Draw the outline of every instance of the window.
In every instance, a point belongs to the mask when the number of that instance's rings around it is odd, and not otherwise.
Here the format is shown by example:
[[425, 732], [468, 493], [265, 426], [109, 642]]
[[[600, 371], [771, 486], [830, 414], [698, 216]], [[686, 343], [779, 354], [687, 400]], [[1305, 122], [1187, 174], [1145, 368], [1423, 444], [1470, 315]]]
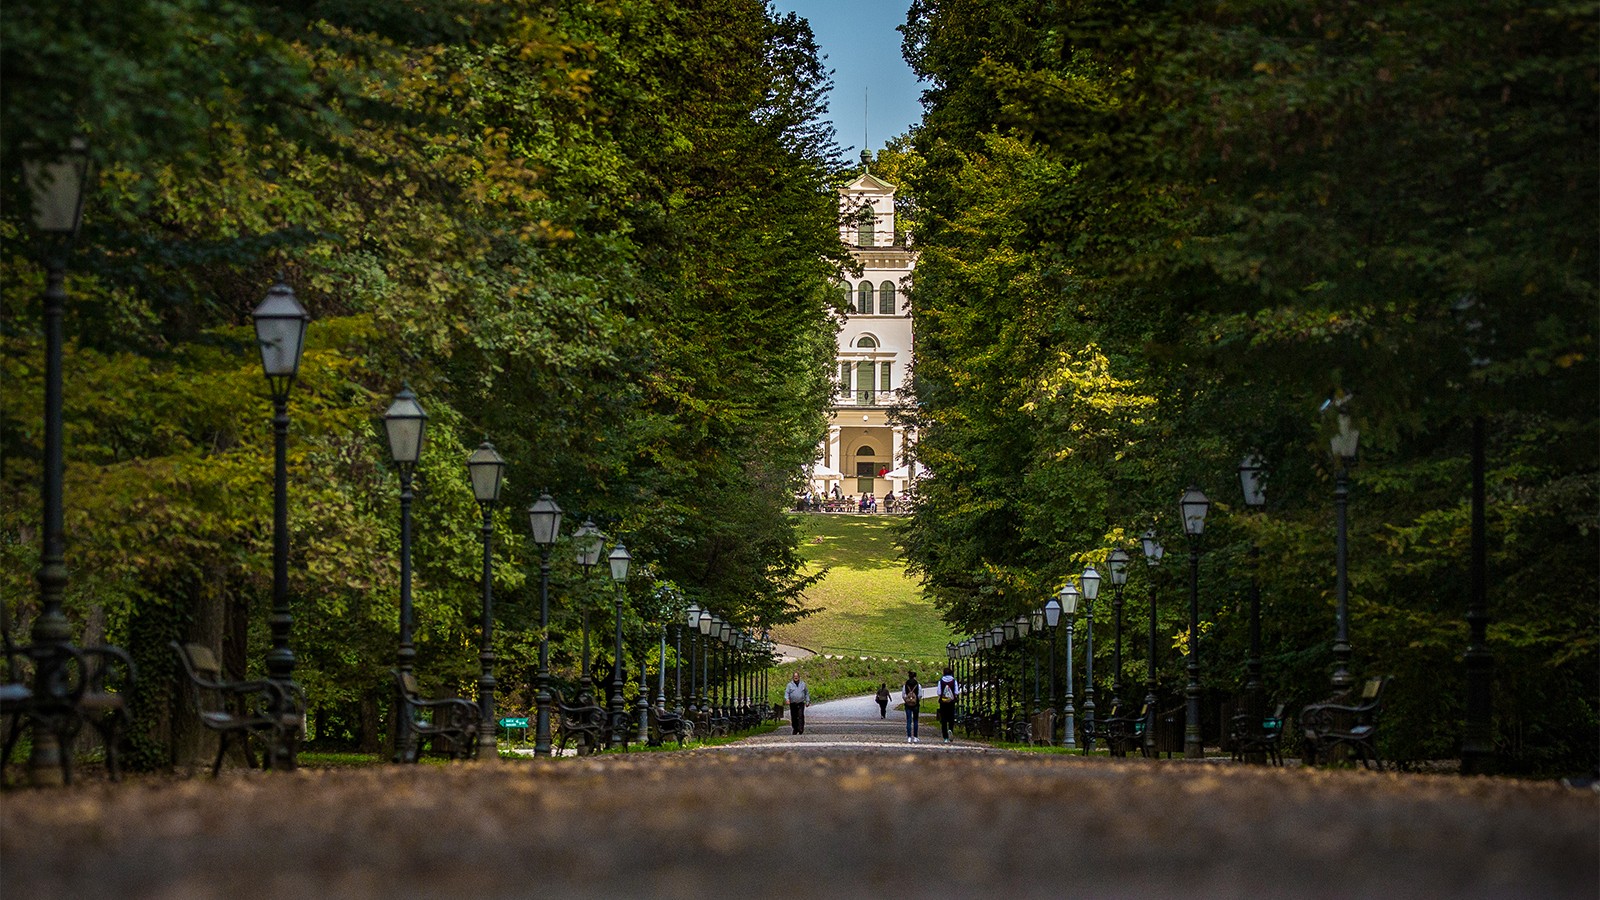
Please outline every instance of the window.
[[871, 282], [864, 281], [860, 284], [858, 296], [857, 312], [863, 314], [872, 314], [874, 306], [873, 295], [873, 286]]
[[879, 346], [875, 338], [869, 335], [863, 335], [857, 341], [855, 346], [860, 349], [874, 349]]
[[863, 206], [858, 214], [857, 225], [857, 246], [864, 247], [874, 246], [874, 235], [875, 217], [870, 206]]
[[886, 361], [879, 364], [880, 374], [880, 390], [888, 393], [891, 389], [891, 363]]
[[840, 363], [840, 387], [841, 391], [846, 393], [850, 390], [851, 376], [851, 362], [845, 361]]
[[881, 283], [878, 305], [878, 314], [891, 315], [896, 313], [896, 287], [894, 281], [885, 281]]
[[856, 385], [857, 403], [864, 405], [870, 405], [873, 401], [874, 363], [870, 361], [857, 362], [857, 373]]

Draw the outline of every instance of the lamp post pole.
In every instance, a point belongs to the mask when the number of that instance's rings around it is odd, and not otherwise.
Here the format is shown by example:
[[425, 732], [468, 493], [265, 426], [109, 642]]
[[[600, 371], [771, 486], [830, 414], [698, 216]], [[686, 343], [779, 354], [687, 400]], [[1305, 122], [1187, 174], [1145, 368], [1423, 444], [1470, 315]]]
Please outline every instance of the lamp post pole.
[[1123, 591], [1127, 578], [1127, 567], [1130, 557], [1126, 550], [1117, 547], [1111, 551], [1108, 557], [1108, 563], [1114, 589], [1113, 605], [1114, 627], [1114, 642], [1112, 696], [1113, 715], [1124, 716], [1126, 711], [1122, 709], [1121, 693], [1123, 686], [1122, 629], [1124, 604]]
[[540, 548], [540, 643], [536, 698], [537, 716], [534, 755], [539, 756], [551, 756], [552, 746], [551, 715], [553, 700], [550, 684], [549, 659], [549, 596], [550, 554], [559, 536], [562, 510], [547, 492], [542, 492], [539, 498], [529, 508], [530, 526], [535, 544]]
[[[1245, 687], [1247, 726], [1251, 734], [1258, 734], [1264, 720], [1265, 708], [1262, 679], [1261, 600], [1259, 577], [1259, 544], [1253, 539], [1248, 550], [1251, 574], [1250, 593], [1249, 656], [1246, 662], [1246, 682]], [[1246, 505], [1252, 509], [1261, 509], [1265, 503], [1262, 461], [1254, 455], [1243, 459], [1239, 467], [1241, 487]], [[1252, 754], [1254, 761], [1260, 761], [1260, 754]]]
[[417, 748], [411, 721], [403, 696], [406, 682], [411, 679], [415, 655], [412, 639], [413, 615], [411, 584], [411, 563], [413, 478], [425, 441], [427, 417], [409, 386], [405, 384], [385, 413], [384, 422], [392, 458], [397, 467], [401, 483], [400, 505], [401, 509], [400, 607], [399, 638], [396, 661], [401, 683], [397, 685], [395, 716], [397, 724], [394, 762], [415, 762]]
[[[1147, 564], [1147, 572], [1149, 576], [1149, 620], [1147, 658], [1147, 675], [1145, 705], [1152, 713], [1156, 711], [1157, 610], [1156, 575], [1164, 549], [1157, 539], [1155, 528], [1149, 528], [1142, 537], [1142, 548]], [[1146, 726], [1144, 737], [1144, 745], [1147, 758], [1156, 759], [1154, 728]]]
[[622, 612], [625, 593], [625, 583], [632, 556], [620, 541], [610, 553], [608, 559], [616, 590], [615, 601], [615, 626], [614, 663], [609, 703], [610, 733], [610, 747], [615, 748], [624, 745], [622, 739], [622, 725], [624, 717], [622, 655]]
[[[288, 591], [289, 530], [288, 525], [287, 474], [288, 396], [297, 374], [309, 317], [289, 286], [280, 281], [270, 288], [266, 297], [253, 313], [257, 339], [273, 405], [274, 451], [274, 532], [272, 610], [269, 620], [272, 645], [266, 657], [267, 677], [284, 688], [276, 693], [275, 704], [289, 703], [300, 694], [291, 679], [296, 660], [290, 644], [293, 620]], [[268, 766], [292, 771], [297, 765], [296, 741], [287, 741], [275, 743]], [[278, 718], [304, 712], [275, 707], [271, 713]]]
[[1064, 745], [1068, 750], [1075, 749], [1077, 745], [1076, 738], [1073, 687], [1074, 664], [1073, 651], [1074, 619], [1080, 594], [1079, 589], [1069, 580], [1061, 590], [1059, 596], [1062, 611], [1066, 621], [1066, 660], [1064, 706]]
[[61, 671], [72, 630], [62, 607], [69, 576], [65, 561], [64, 516], [64, 412], [63, 365], [66, 256], [79, 227], [88, 168], [88, 146], [82, 139], [74, 139], [65, 152], [53, 158], [28, 159], [24, 164], [24, 176], [29, 192], [34, 226], [47, 237], [48, 247], [45, 253], [46, 287], [42, 297], [42, 323], [45, 339], [43, 462], [41, 486], [42, 524], [40, 569], [36, 573], [41, 610], [30, 631], [34, 664], [34, 696], [38, 702], [48, 697], [58, 709], [38, 708], [31, 717], [30, 781], [37, 785], [61, 785], [65, 779], [60, 765], [63, 754], [72, 750], [60, 746], [57, 735], [46, 720], [66, 712], [65, 677]]
[[585, 704], [593, 701], [593, 681], [591, 669], [590, 622], [590, 608], [588, 592], [589, 578], [593, 568], [597, 564], [604, 549], [604, 536], [589, 518], [573, 534], [578, 564], [582, 567], [584, 591], [580, 595], [580, 614], [582, 638], [582, 653], [580, 683], [581, 702]]
[[1086, 661], [1084, 716], [1085, 722], [1084, 750], [1085, 754], [1093, 752], [1095, 739], [1095, 710], [1094, 643], [1094, 604], [1098, 594], [1101, 577], [1093, 566], [1088, 566], [1081, 577], [1083, 598], [1087, 601]]
[[1199, 662], [1198, 569], [1200, 554], [1200, 539], [1209, 501], [1199, 487], [1192, 487], [1180, 498], [1180, 509], [1189, 543], [1190, 578], [1189, 623], [1186, 664], [1188, 681], [1185, 692], [1186, 706], [1184, 745], [1186, 758], [1199, 759], [1204, 757], [1200, 723], [1202, 690], [1199, 678]]
[[483, 546], [482, 605], [479, 693], [481, 720], [478, 738], [477, 758], [498, 763], [497, 728], [495, 709], [495, 692], [497, 685], [494, 673], [496, 658], [493, 646], [493, 589], [492, 548], [493, 533], [492, 508], [499, 495], [506, 462], [486, 439], [477, 450], [470, 455], [467, 463], [475, 497], [482, 511], [481, 533]]
[[1335, 666], [1331, 681], [1335, 691], [1346, 691], [1354, 681], [1348, 669], [1351, 652], [1348, 628], [1347, 536], [1348, 468], [1355, 460], [1358, 447], [1359, 433], [1352, 427], [1348, 415], [1339, 414], [1339, 433], [1330, 440], [1330, 447], [1337, 462], [1334, 497], [1336, 517], [1336, 632], [1333, 650]]

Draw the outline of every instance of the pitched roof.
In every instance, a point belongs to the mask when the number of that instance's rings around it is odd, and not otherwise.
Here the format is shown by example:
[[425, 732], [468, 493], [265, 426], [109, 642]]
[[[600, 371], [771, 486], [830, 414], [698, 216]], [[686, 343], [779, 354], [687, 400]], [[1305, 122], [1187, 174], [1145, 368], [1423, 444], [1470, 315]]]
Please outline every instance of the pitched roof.
[[852, 191], [882, 193], [894, 193], [897, 187], [874, 176], [869, 172], [865, 172], [843, 188], [842, 191]]

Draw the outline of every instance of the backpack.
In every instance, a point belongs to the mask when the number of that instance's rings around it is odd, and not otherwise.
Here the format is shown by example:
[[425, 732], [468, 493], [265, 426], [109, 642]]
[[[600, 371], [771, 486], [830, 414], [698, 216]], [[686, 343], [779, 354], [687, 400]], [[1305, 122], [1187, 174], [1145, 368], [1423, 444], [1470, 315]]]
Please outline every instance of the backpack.
[[920, 699], [920, 690], [907, 689], [903, 691], [902, 699], [904, 704], [909, 708], [916, 708]]
[[946, 682], [941, 679], [939, 697], [941, 703], [953, 703], [955, 700], [955, 686], [953, 682]]

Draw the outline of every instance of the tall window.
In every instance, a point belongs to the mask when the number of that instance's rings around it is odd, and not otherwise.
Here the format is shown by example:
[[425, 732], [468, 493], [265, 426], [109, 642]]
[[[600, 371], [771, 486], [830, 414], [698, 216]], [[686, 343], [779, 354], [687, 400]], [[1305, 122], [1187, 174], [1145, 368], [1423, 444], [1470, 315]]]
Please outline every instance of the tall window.
[[847, 393], [850, 391], [852, 363], [843, 360], [840, 364], [840, 387], [842, 392]]
[[891, 363], [887, 361], [879, 363], [880, 379], [880, 390], [888, 393], [891, 389]]
[[857, 312], [864, 314], [873, 314], [874, 302], [873, 296], [874, 292], [873, 284], [869, 281], [864, 281], [860, 284], [858, 296]]
[[862, 361], [857, 363], [856, 393], [858, 404], [869, 405], [873, 402], [874, 362], [869, 361]]
[[878, 314], [890, 315], [896, 313], [896, 287], [894, 281], [883, 281], [880, 287], [878, 306]]
[[870, 206], [864, 206], [858, 215], [857, 224], [857, 246], [864, 247], [874, 246], [874, 235], [875, 217]]

